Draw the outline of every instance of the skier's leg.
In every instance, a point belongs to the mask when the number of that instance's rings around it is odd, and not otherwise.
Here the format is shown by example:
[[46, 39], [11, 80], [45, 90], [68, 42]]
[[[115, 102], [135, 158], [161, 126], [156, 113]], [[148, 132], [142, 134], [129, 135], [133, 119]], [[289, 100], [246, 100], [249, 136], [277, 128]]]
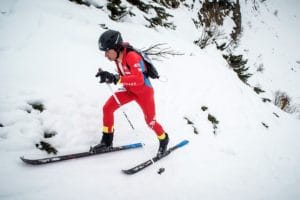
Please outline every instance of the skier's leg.
[[155, 115], [155, 109], [154, 92], [152, 88], [148, 88], [147, 91], [137, 97], [139, 98], [135, 99], [142, 109], [145, 117], [145, 120], [148, 125], [156, 134], [159, 141], [159, 147], [158, 151], [157, 156], [161, 156], [166, 152], [169, 141], [169, 137], [167, 133], [166, 134], [163, 128], [159, 122], [157, 122]]
[[[114, 131], [114, 113], [119, 107], [118, 103], [116, 101], [112, 95], [107, 101], [103, 107], [103, 132], [106, 133], [113, 133]], [[115, 94], [119, 101], [121, 105], [123, 105], [133, 100], [134, 98], [131, 94], [126, 91], [122, 91], [124, 92], [116, 92]]]
[[157, 122], [156, 117], [155, 105], [154, 96], [154, 92], [152, 88], [147, 88], [145, 92], [144, 92], [138, 96], [137, 95], [136, 102], [138, 103], [142, 110], [144, 115], [145, 120], [147, 124], [156, 134], [159, 139], [162, 138], [162, 140], [165, 136], [164, 135], [165, 132], [163, 128], [159, 122]]

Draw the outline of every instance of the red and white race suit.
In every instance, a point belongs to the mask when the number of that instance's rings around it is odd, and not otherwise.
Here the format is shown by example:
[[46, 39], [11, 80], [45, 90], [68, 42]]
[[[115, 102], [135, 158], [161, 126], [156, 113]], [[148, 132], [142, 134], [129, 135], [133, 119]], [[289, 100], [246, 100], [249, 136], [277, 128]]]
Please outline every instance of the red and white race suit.
[[[116, 64], [120, 78], [119, 82], [123, 85], [125, 89], [124, 91], [116, 92], [115, 94], [119, 101], [121, 105], [134, 101], [139, 105], [143, 112], [145, 120], [149, 127], [154, 130], [158, 137], [164, 134], [164, 130], [160, 124], [156, 121], [155, 114], [155, 108], [154, 91], [149, 78], [144, 75], [142, 71], [145, 71], [145, 65], [143, 60], [139, 54], [133, 51], [126, 52], [124, 48], [123, 53], [122, 63], [118, 63], [116, 60]], [[104, 105], [103, 110], [103, 132], [108, 133], [112, 133], [114, 130], [114, 113], [119, 107], [116, 101], [112, 95]]]

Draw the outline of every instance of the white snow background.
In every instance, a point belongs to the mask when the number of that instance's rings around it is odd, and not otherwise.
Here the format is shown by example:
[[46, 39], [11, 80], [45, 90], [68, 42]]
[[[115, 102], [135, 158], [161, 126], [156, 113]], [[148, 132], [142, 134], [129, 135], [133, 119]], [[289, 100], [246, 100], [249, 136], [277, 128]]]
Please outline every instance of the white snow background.
[[[200, 35], [189, 18], [190, 13], [184, 8], [170, 11], [175, 17], [176, 31], [162, 28], [152, 29], [146, 28], [141, 16], [118, 23], [111, 21], [106, 13], [96, 8], [77, 5], [66, 0], [39, 1], [35, 0], [2, 0], [0, 6], [0, 122], [3, 126], [0, 130], [0, 199], [16, 200], [53, 199], [151, 199], [194, 200], [198, 199], [211, 200], [296, 200], [300, 198], [300, 153], [299, 149], [300, 133], [300, 123], [296, 115], [285, 113], [271, 103], [262, 103], [262, 97], [272, 98], [273, 93], [277, 90], [282, 90], [291, 95], [296, 102], [300, 100], [299, 79], [300, 62], [299, 51], [300, 20], [298, 12], [300, 8], [298, 1], [265, 1], [259, 12], [254, 10], [249, 3], [241, 2], [244, 28], [239, 50], [247, 54], [250, 64], [254, 65], [263, 62], [265, 69], [264, 73], [256, 73], [249, 79], [252, 85], [259, 84], [267, 92], [262, 95], [256, 94], [252, 88], [240, 81], [214, 48], [201, 49], [193, 44], [193, 40]], [[123, 175], [121, 171], [149, 158], [157, 152], [158, 144], [155, 134], [145, 125], [142, 113], [134, 102], [123, 107], [137, 130], [132, 131], [121, 111], [115, 113], [116, 129], [114, 146], [138, 142], [146, 143], [142, 149], [118, 152], [41, 166], [30, 166], [23, 163], [18, 157], [36, 158], [53, 156], [36, 148], [35, 144], [43, 140], [52, 144], [58, 151], [58, 155], [88, 150], [90, 146], [99, 142], [101, 136], [102, 106], [111, 93], [106, 85], [100, 85], [94, 76], [99, 67], [114, 73], [115, 69], [114, 64], [106, 60], [103, 53], [98, 51], [97, 41], [99, 36], [104, 30], [98, 24], [106, 24], [109, 28], [119, 30], [125, 40], [137, 47], [146, 47], [156, 43], [166, 43], [173, 49], [186, 54], [154, 62], [166, 82], [152, 80], [155, 90], [157, 117], [169, 134], [171, 146], [184, 139], [188, 139], [190, 143], [154, 165], [133, 176]], [[215, 135], [212, 123], [207, 118], [209, 114], [214, 115], [219, 122]], [[43, 103], [46, 109], [42, 112], [32, 109], [30, 103]], [[54, 131], [58, 134], [48, 139], [43, 138], [44, 131]], [[200, 133], [194, 134], [193, 129], [184, 118], [189, 118]], [[156, 173], [159, 167], [165, 167], [165, 172], [160, 175]], [[208, 107], [206, 111], [201, 110], [203, 106]], [[273, 14], [276, 9], [278, 14]]]

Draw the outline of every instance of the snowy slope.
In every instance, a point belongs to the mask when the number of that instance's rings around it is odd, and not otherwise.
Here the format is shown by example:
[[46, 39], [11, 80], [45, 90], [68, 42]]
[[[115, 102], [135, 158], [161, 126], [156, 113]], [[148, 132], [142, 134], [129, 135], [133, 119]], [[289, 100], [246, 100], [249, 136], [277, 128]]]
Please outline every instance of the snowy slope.
[[[3, 126], [0, 130], [0, 199], [130, 199], [134, 198], [151, 199], [277, 199], [299, 199], [300, 169], [300, 154], [298, 150], [299, 132], [300, 125], [298, 120], [269, 103], [263, 103], [260, 96], [256, 95], [251, 88], [242, 83], [218, 56], [213, 56], [191, 44], [197, 33], [194, 29], [183, 29], [182, 17], [190, 15], [186, 11], [178, 9], [177, 24], [182, 24], [175, 32], [163, 29], [154, 30], [144, 27], [138, 20], [134, 23], [127, 21], [120, 23], [112, 22], [106, 14], [92, 7], [79, 6], [68, 1], [30, 1], [20, 0], [18, 1], [1, 1], [0, 30], [0, 122]], [[154, 134], [147, 128], [141, 112], [136, 104], [127, 104], [124, 109], [137, 128], [133, 132], [120, 111], [116, 113], [116, 135], [114, 144], [119, 145], [141, 141], [147, 145], [142, 149], [99, 156], [50, 165], [34, 167], [23, 164], [18, 157], [23, 155], [30, 158], [45, 157], [49, 156], [46, 152], [36, 149], [34, 145], [43, 139], [51, 143], [58, 151], [59, 155], [82, 151], [99, 141], [101, 134], [102, 105], [111, 94], [105, 85], [99, 85], [94, 76], [99, 66], [113, 72], [114, 67], [97, 48], [98, 37], [104, 30], [98, 25], [103, 23], [122, 32], [124, 39], [139, 47], [143, 47], [162, 42], [179, 51], [185, 52], [185, 56], [179, 56], [155, 63], [167, 82], [153, 81], [157, 104], [157, 116], [171, 136], [171, 145], [182, 139], [191, 140], [188, 145], [150, 168], [133, 176], [123, 175], [120, 170], [132, 166], [156, 153], [158, 143]], [[47, 108], [42, 112], [36, 111], [28, 104], [40, 101]], [[214, 115], [219, 122], [215, 135], [212, 123], [207, 119], [209, 114]], [[44, 131], [56, 131], [57, 135], [48, 139], [43, 138]], [[190, 119], [200, 134], [194, 134], [194, 129], [184, 118]], [[157, 175], [156, 170], [162, 166], [167, 170], [161, 175]], [[280, 62], [282, 57], [275, 56], [276, 62]], [[208, 107], [206, 111], [201, 110], [203, 106]], [[271, 80], [276, 83], [277, 77]], [[183, 37], [190, 33], [190, 37]]]
[[[248, 63], [250, 67], [251, 71], [254, 75], [250, 78], [251, 84], [259, 86], [267, 92], [263, 95], [274, 99], [274, 93], [279, 90], [284, 91], [292, 97], [294, 103], [299, 103], [300, 97], [298, 86], [300, 85], [299, 72], [300, 67], [298, 50], [300, 45], [299, 35], [300, 31], [300, 22], [299, 17], [300, 2], [295, 0], [283, 1], [266, 1], [261, 4], [258, 0], [256, 3], [256, 9], [250, 1], [246, 2], [242, 1], [243, 26], [244, 28], [242, 35], [241, 42], [238, 51], [249, 58]], [[258, 71], [259, 66], [263, 68], [262, 72]]]

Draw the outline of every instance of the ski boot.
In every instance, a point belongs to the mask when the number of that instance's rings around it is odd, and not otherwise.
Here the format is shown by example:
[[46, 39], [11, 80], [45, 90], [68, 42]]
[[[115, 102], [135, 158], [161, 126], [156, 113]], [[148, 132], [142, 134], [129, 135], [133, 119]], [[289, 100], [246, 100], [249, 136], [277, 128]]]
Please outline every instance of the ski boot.
[[169, 137], [167, 133], [165, 133], [165, 138], [163, 139], [159, 139], [159, 147], [157, 155], [157, 157], [161, 157], [166, 153], [168, 144], [169, 142]]
[[91, 147], [90, 152], [94, 152], [98, 150], [107, 149], [105, 148], [110, 148], [112, 147], [113, 137], [114, 133], [105, 133], [103, 132], [102, 138], [100, 143], [93, 147]]

